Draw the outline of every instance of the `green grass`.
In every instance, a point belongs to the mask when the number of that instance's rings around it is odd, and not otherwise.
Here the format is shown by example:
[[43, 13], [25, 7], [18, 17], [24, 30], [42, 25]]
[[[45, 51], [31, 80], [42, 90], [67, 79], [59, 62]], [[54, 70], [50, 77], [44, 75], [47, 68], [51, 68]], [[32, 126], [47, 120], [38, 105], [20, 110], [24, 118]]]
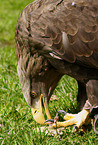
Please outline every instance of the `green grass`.
[[[98, 141], [97, 135], [94, 133], [93, 129], [87, 133], [85, 133], [82, 135], [79, 133], [72, 133], [72, 128], [74, 127], [68, 127], [63, 131], [63, 135], [59, 138], [59, 135], [54, 135], [54, 136], [47, 134], [45, 134], [45, 130], [43, 133], [39, 132], [37, 133], [35, 129], [41, 126], [36, 123], [33, 119], [30, 108], [27, 104], [23, 96], [17, 73], [17, 62], [15, 52], [14, 40], [15, 28], [17, 21], [19, 15], [22, 10], [28, 3], [33, 2], [30, 0], [26, 1], [22, 0], [18, 0], [16, 1], [12, 0], [6, 1], [8, 0], [0, 0], [0, 144], [3, 145], [55, 145], [59, 145], [63, 144], [68, 145], [90, 145], [97, 145]], [[61, 109], [74, 113], [79, 111], [78, 106], [76, 95], [77, 95], [77, 82], [73, 79], [65, 75], [62, 79], [54, 92], [54, 94], [58, 96], [59, 100], [60, 101], [51, 101], [49, 107], [49, 108], [53, 118], [54, 117], [56, 112]]]

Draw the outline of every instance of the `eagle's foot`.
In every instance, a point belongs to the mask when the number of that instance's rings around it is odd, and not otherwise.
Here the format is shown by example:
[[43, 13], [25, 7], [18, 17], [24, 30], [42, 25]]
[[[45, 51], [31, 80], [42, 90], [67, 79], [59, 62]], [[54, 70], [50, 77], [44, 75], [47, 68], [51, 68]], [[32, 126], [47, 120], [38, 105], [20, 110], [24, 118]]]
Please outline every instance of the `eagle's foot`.
[[[66, 111], [61, 110], [57, 113], [55, 118], [54, 121], [52, 120], [53, 124], [52, 123], [52, 127], [56, 128], [61, 127], [66, 127], [71, 125], [75, 125], [75, 128], [74, 126], [73, 131], [76, 131], [77, 130], [85, 124], [86, 125], [88, 125], [90, 122], [91, 121], [89, 117], [90, 111], [85, 109], [82, 110], [82, 111], [77, 114], [72, 114], [64, 112]], [[56, 119], [59, 113], [63, 113], [64, 115], [64, 120], [67, 120], [63, 122], [59, 122], [57, 118], [57, 121]], [[46, 121], [47, 123], [49, 121], [50, 123], [51, 120], [51, 119]]]

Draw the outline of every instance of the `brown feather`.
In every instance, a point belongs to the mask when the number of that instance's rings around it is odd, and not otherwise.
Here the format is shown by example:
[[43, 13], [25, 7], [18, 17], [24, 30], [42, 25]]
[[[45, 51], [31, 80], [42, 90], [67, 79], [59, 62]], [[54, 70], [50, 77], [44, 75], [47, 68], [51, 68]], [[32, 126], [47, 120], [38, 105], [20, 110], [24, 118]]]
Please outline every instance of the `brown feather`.
[[[91, 54], [97, 53], [98, 51], [98, 40], [97, 42], [98, 36], [98, 2], [95, 0], [75, 0], [75, 3], [70, 0], [62, 1], [64, 0], [37, 0], [32, 3], [25, 8], [20, 16], [20, 17], [17, 24], [16, 39], [16, 46], [18, 46], [17, 50], [18, 49], [21, 54], [21, 52], [23, 48], [23, 46], [28, 46], [28, 48], [32, 48], [32, 51], [36, 52], [39, 50], [42, 55], [43, 51], [48, 56], [50, 52], [50, 50], [52, 54], [52, 50], [63, 59], [69, 62], [75, 62], [75, 60], [79, 60], [79, 58], [83, 57], [83, 63], [87, 61], [87, 66], [89, 59], [94, 56]], [[63, 41], [63, 33], [67, 34], [66, 35], [66, 43], [67, 41], [66, 47], [64, 46]], [[93, 67], [92, 63], [88, 65], [91, 65], [91, 67]], [[82, 65], [82, 61], [81, 59], [81, 63]]]

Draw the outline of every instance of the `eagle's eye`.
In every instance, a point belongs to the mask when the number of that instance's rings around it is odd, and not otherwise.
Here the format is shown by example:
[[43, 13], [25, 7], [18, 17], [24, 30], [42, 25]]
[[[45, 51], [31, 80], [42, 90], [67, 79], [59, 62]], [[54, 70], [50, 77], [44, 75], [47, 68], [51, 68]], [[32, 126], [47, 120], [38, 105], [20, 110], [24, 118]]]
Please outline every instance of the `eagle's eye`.
[[37, 113], [37, 110], [35, 110], [34, 114]]
[[34, 98], [38, 95], [33, 91], [32, 93], [31, 91], [31, 97]]

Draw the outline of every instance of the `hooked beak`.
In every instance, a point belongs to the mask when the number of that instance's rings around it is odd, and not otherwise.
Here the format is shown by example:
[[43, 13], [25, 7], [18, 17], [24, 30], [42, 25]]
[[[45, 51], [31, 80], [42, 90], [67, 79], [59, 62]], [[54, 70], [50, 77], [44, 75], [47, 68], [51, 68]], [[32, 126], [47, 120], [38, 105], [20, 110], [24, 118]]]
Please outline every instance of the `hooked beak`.
[[[48, 119], [51, 119], [51, 117], [48, 107], [48, 105], [44, 98], [43, 94], [41, 94], [39, 100], [38, 99], [35, 103], [34, 101], [35, 105], [35, 106], [36, 107], [32, 108], [31, 109], [33, 116], [33, 117], [37, 123], [44, 125], [48, 123], [45, 123], [45, 118], [44, 117], [42, 105], [42, 100], [43, 102], [43, 103], [45, 111], [46, 114]], [[36, 110], [36, 108], [37, 108], [37, 109]]]

